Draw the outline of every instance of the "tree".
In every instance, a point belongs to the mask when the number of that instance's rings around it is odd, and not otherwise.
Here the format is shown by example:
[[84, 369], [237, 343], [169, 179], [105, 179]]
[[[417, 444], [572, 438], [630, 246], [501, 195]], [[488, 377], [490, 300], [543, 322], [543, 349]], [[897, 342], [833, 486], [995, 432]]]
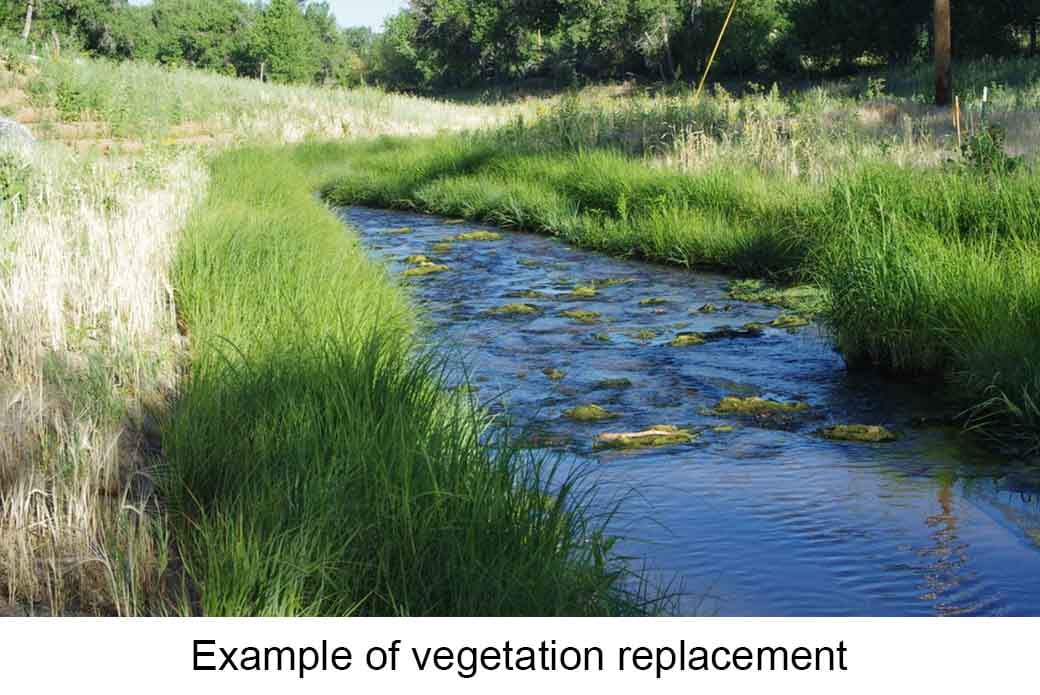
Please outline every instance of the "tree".
[[934, 0], [934, 30], [933, 35], [935, 66], [935, 101], [937, 106], [948, 106], [952, 100], [952, 41], [950, 0]]
[[250, 38], [250, 52], [263, 73], [274, 82], [301, 82], [313, 80], [318, 70], [316, 40], [296, 0], [271, 0], [270, 4], [261, 11], [253, 26]]

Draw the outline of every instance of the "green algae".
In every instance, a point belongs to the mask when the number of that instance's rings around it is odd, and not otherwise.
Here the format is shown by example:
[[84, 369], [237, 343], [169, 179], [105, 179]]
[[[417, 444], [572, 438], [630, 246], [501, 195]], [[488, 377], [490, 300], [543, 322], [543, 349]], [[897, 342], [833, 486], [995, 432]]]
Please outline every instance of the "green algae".
[[526, 289], [528, 290], [519, 290], [511, 292], [506, 295], [511, 298], [544, 299], [548, 299], [549, 295], [541, 291]]
[[500, 241], [503, 237], [502, 233], [481, 230], [481, 231], [466, 232], [455, 236], [452, 240], [461, 242], [478, 241]]
[[538, 314], [541, 310], [537, 307], [529, 304], [521, 303], [512, 303], [488, 309], [486, 313], [497, 316], [514, 316]]
[[591, 284], [598, 289], [602, 289], [629, 284], [636, 282], [636, 278], [624, 277], [609, 277], [591, 280]]
[[820, 430], [820, 435], [827, 439], [837, 441], [863, 443], [881, 443], [898, 441], [898, 436], [882, 426], [860, 425], [838, 425]]
[[738, 280], [730, 284], [728, 294], [730, 298], [742, 301], [766, 304], [786, 308], [803, 315], [812, 316], [821, 312], [824, 307], [826, 296], [825, 292], [818, 288], [810, 286], [798, 286], [787, 288], [780, 288], [769, 285], [759, 280]]
[[790, 329], [804, 327], [810, 325], [810, 321], [802, 316], [790, 314], [783, 314], [770, 323], [769, 325], [775, 328]]
[[626, 378], [617, 378], [613, 379], [605, 379], [601, 380], [595, 384], [594, 389], [600, 390], [601, 389], [616, 390], [632, 388], [633, 384], [632, 381]]
[[561, 381], [566, 377], [566, 373], [558, 369], [554, 368], [547, 368], [543, 370], [543, 374], [551, 380], [554, 381]]
[[743, 398], [735, 396], [729, 396], [722, 399], [716, 406], [714, 410], [716, 414], [729, 414], [764, 418], [789, 416], [809, 412], [809, 404], [802, 402], [781, 402], [769, 400], [754, 396]]
[[593, 311], [577, 309], [562, 311], [561, 315], [576, 322], [584, 324], [591, 324], [598, 323], [601, 318], [601, 314]]
[[595, 404], [589, 404], [576, 407], [566, 411], [564, 414], [567, 418], [577, 422], [593, 422], [614, 419], [617, 415], [608, 411], [600, 406]]
[[565, 295], [565, 298], [572, 299], [585, 299], [594, 297], [598, 295], [598, 290], [592, 286], [577, 286], [570, 292]]
[[639, 304], [642, 306], [659, 306], [664, 305], [669, 303], [669, 300], [659, 297], [651, 297], [640, 300]]
[[688, 347], [692, 346], [703, 345], [706, 341], [703, 335], [699, 333], [680, 333], [668, 343], [672, 347]]
[[669, 425], [656, 425], [648, 429], [639, 432], [623, 433], [603, 433], [597, 440], [596, 448], [607, 449], [628, 450], [686, 444], [695, 440], [697, 435], [692, 431]]
[[427, 276], [433, 274], [445, 272], [449, 270], [448, 266], [427, 261], [407, 270], [402, 273], [403, 277], [418, 277]]

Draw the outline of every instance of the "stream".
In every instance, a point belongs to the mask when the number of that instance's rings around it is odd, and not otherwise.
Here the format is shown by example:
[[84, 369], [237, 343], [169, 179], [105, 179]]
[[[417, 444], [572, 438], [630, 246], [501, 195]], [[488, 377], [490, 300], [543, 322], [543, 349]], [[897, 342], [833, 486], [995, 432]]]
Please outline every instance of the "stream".
[[[851, 373], [818, 326], [768, 327], [785, 310], [729, 298], [730, 278], [623, 259], [571, 248], [552, 237], [504, 231], [500, 240], [452, 240], [461, 235], [493, 228], [417, 214], [347, 207], [339, 215], [359, 232], [365, 247], [409, 284], [436, 344], [457, 353], [480, 402], [537, 435], [538, 444], [588, 471], [602, 498], [624, 500], [608, 529], [623, 538], [617, 551], [644, 560], [651, 578], [681, 590], [680, 613], [701, 615], [772, 616], [1040, 615], [1040, 471], [993, 455], [950, 427], [912, 425], [935, 415], [937, 397], [926, 387], [894, 383], [871, 373]], [[600, 434], [637, 432], [665, 423], [697, 434], [691, 442], [627, 451], [597, 448]], [[806, 404], [808, 408], [776, 419], [715, 412], [721, 399], [733, 396]], [[900, 437], [890, 443], [856, 443], [825, 440], [820, 429], [847, 424], [882, 425]], [[594, 403], [615, 416], [602, 422], [578, 422], [565, 413]], [[681, 347], [670, 344], [681, 333], [715, 338]], [[508, 305], [526, 305], [525, 313], [495, 313]]]

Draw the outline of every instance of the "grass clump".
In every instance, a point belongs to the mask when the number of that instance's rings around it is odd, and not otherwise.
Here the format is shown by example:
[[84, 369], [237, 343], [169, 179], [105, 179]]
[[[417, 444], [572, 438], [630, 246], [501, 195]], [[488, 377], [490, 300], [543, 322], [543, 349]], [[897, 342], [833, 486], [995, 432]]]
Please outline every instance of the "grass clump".
[[209, 615], [607, 615], [636, 610], [620, 584], [626, 571], [609, 558], [609, 541], [582, 515], [573, 480], [559, 480], [550, 488], [551, 472], [487, 429], [489, 421], [464, 398], [445, 391], [438, 367], [411, 349], [412, 308], [379, 265], [369, 261], [337, 220], [312, 198], [305, 167], [322, 161], [323, 150], [305, 147], [293, 157], [283, 151], [251, 149], [224, 154], [213, 163], [210, 195], [186, 229], [176, 257], [178, 308], [196, 346], [176, 410], [163, 431], [168, 464], [162, 481], [187, 574], [198, 588], [200, 612]]

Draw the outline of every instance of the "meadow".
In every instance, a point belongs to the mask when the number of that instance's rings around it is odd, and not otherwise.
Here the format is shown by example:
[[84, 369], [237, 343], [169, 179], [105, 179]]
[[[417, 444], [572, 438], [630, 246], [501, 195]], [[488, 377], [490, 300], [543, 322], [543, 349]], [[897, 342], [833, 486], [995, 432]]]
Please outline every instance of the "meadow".
[[1040, 429], [1038, 180], [1031, 160], [1040, 129], [1037, 61], [982, 62], [959, 67], [966, 111], [960, 148], [949, 114], [925, 105], [926, 72], [909, 68], [813, 87], [740, 85], [694, 101], [688, 90], [600, 87], [573, 94], [464, 104], [380, 92], [271, 85], [188, 70], [94, 60], [72, 54], [28, 60], [18, 44], [0, 46], [0, 114], [27, 123], [41, 141], [31, 151], [4, 150], [0, 157], [0, 583], [8, 612], [38, 614], [629, 614], [659, 609], [603, 535], [603, 519], [589, 517], [585, 486], [515, 448], [472, 402], [441, 387], [441, 364], [414, 348], [415, 308], [319, 200], [412, 208], [547, 233], [589, 248], [799, 287], [797, 310], [820, 315], [849, 363], [907, 376], [945, 379], [970, 418], [1008, 444], [1033, 449]]

